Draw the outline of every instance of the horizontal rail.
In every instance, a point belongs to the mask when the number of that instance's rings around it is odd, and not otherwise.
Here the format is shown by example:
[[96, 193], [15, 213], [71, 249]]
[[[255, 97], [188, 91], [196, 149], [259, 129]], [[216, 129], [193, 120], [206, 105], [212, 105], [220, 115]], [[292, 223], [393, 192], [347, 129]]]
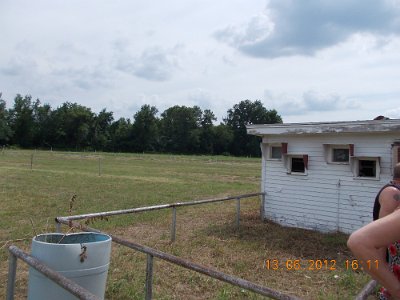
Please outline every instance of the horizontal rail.
[[374, 291], [375, 289], [378, 284], [377, 281], [373, 280], [370, 280], [359, 293], [356, 297], [355, 300], [366, 300], [370, 294], [371, 295]]
[[[228, 283], [253, 292], [273, 299], [284, 300], [300, 300], [297, 297], [284, 294], [280, 292], [267, 287], [262, 286], [240, 278], [226, 274], [222, 272], [206, 267], [197, 264], [192, 262], [175, 256], [149, 247], [128, 241], [108, 233], [104, 233], [111, 236], [112, 241], [124, 246], [166, 261], [208, 276]], [[85, 226], [76, 222], [64, 220], [59, 220], [62, 223], [85, 231], [103, 233], [96, 229]], [[234, 197], [235, 200], [238, 197]]]
[[251, 194], [246, 194], [238, 196], [234, 196], [222, 198], [218, 198], [202, 200], [191, 201], [185, 202], [180, 202], [169, 204], [158, 205], [121, 210], [118, 210], [105, 212], [86, 214], [77, 215], [60, 217], [55, 218], [56, 222], [63, 223], [62, 221], [76, 220], [80, 220], [89, 218], [104, 217], [118, 215], [134, 213], [138, 213], [148, 211], [158, 210], [172, 208], [176, 207], [197, 205], [204, 204], [226, 201], [253, 197], [262, 195], [265, 193], [253, 193]]
[[[93, 294], [88, 291], [73, 281], [60, 274], [46, 266], [41, 261], [34, 257], [24, 252], [17, 247], [13, 245], [9, 247], [9, 252], [14, 256], [20, 259], [44, 275], [63, 288], [72, 294], [80, 299], [87, 300], [100, 300], [100, 298]], [[9, 281], [8, 288], [12, 288], [15, 283]], [[11, 296], [8, 297], [12, 298]]]

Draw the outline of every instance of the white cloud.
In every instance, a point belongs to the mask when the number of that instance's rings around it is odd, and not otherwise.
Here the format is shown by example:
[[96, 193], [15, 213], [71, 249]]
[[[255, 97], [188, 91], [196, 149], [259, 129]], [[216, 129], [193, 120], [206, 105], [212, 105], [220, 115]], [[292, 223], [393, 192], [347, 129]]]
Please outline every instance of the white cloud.
[[400, 119], [400, 107], [398, 107], [396, 108], [387, 110], [386, 112], [385, 110], [384, 116], [394, 119]]
[[145, 49], [139, 56], [134, 56], [128, 53], [124, 49], [118, 56], [116, 68], [119, 70], [144, 79], [155, 81], [165, 81], [171, 79], [174, 73], [178, 68], [178, 56], [181, 46], [177, 46], [171, 49], [163, 49], [160, 47], [153, 47]]
[[35, 71], [38, 67], [36, 62], [35, 61], [25, 57], [12, 57], [7, 63], [0, 67], [0, 72], [6, 76], [21, 76], [29, 72], [30, 73], [35, 72]]
[[338, 112], [344, 110], [351, 110], [358, 109], [361, 105], [356, 101], [350, 101], [350, 99], [345, 99], [339, 95], [334, 93], [326, 94], [322, 94], [312, 90], [305, 91], [302, 95], [298, 96], [289, 95], [284, 93], [279, 94], [275, 94], [267, 90], [264, 93], [264, 99], [266, 103], [270, 104], [271, 108], [276, 109], [281, 115], [288, 116], [301, 115], [312, 112]]
[[210, 107], [215, 100], [215, 97], [211, 92], [201, 88], [197, 88], [188, 92], [188, 100], [195, 105], [197, 105], [202, 108], [206, 109]]
[[9, 106], [17, 93], [30, 95], [56, 107], [65, 101], [77, 102], [98, 111], [104, 107], [114, 112], [115, 118], [132, 116], [144, 103], [156, 106], [160, 112], [174, 105], [199, 106], [203, 109], [211, 109], [220, 120], [226, 116], [226, 111], [243, 99], [262, 100], [268, 110], [275, 107], [285, 122], [366, 119], [371, 119], [378, 114], [392, 116], [397, 114], [400, 95], [398, 80], [400, 76], [400, 0], [311, 0], [307, 1], [283, 0], [223, 0], [219, 1], [203, 0], [172, 1], [154, 4], [149, 2], [92, 0], [88, 1], [71, 0], [57, 3], [50, 0], [27, 1], [2, 0], [0, 6], [0, 26], [2, 33], [0, 52], [0, 91]]
[[396, 35], [400, 34], [400, 9], [397, 1], [356, 0], [336, 1], [327, 0], [309, 1], [285, 0], [270, 0], [265, 13], [252, 18], [245, 24], [230, 26], [217, 31], [215, 35], [217, 39], [230, 45], [245, 54], [250, 56], [271, 58], [277, 57], [299, 55], [313, 55], [320, 50], [337, 44], [344, 41], [354, 34], [359, 33], [367, 33], [384, 36]]
[[268, 38], [272, 34], [274, 26], [272, 22], [265, 13], [261, 13], [249, 19], [251, 20], [246, 24], [236, 25], [230, 26], [222, 30], [217, 31], [215, 34], [216, 38], [233, 46], [240, 45], [243, 47], [250, 46], [261, 42]]

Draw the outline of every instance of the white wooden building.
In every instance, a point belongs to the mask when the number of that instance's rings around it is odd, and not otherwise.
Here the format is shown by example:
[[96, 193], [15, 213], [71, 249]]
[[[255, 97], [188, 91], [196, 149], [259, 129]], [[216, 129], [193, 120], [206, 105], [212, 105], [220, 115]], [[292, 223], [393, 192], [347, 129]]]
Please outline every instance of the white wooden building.
[[341, 122], [247, 125], [248, 134], [262, 136], [262, 175], [261, 190], [266, 193], [261, 210], [263, 218], [271, 220], [283, 225], [311, 229], [326, 232], [338, 231], [348, 233], [372, 221], [372, 209], [376, 194], [382, 186], [392, 179], [393, 165], [400, 161], [400, 119], [384, 120]]

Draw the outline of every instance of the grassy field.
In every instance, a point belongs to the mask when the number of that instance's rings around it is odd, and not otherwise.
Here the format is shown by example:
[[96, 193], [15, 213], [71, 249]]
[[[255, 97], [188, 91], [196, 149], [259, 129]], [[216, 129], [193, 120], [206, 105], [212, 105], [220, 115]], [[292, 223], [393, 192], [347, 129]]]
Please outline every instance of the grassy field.
[[[72, 196], [77, 195], [71, 214], [107, 211], [159, 204], [244, 194], [259, 191], [261, 161], [256, 158], [130, 154], [88, 153], [6, 150], [0, 152], [0, 298], [4, 298], [6, 289], [8, 258], [7, 245], [14, 244], [29, 252], [30, 239], [37, 233], [54, 231], [54, 217], [69, 215], [69, 202]], [[171, 211], [167, 210], [110, 218], [106, 221], [98, 221], [91, 226], [222, 271], [306, 299], [352, 299], [369, 279], [364, 273], [345, 269], [344, 260], [353, 258], [346, 247], [347, 236], [342, 234], [324, 234], [292, 228], [284, 228], [273, 223], [260, 221], [258, 198], [242, 200], [241, 225], [239, 231], [235, 227], [235, 203], [213, 204], [177, 209], [177, 241], [170, 244]], [[254, 294], [171, 264], [156, 259], [154, 269], [154, 279], [153, 294], [155, 299], [263, 299]], [[106, 299], [144, 299], [144, 291], [146, 256], [113, 243], [112, 255], [106, 294]], [[19, 261], [17, 276], [17, 300], [26, 298], [27, 276], [27, 267]], [[309, 260], [336, 260], [336, 270], [306, 270]], [[304, 267], [302, 270], [288, 270], [284, 265], [285, 261], [299, 259]], [[279, 260], [281, 267], [277, 270], [265, 268], [265, 261], [274, 259]]]

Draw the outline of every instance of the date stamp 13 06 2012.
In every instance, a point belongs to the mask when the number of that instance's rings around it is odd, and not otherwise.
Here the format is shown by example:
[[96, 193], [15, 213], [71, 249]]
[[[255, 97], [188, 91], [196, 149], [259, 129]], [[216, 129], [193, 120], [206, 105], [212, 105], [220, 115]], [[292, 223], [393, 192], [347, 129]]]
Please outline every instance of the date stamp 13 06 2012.
[[310, 259], [306, 260], [296, 259], [287, 259], [283, 260], [277, 259], [266, 259], [264, 262], [264, 268], [267, 270], [279, 270], [281, 269], [297, 271], [299, 270], [318, 271], [335, 271], [338, 267], [342, 267], [347, 270], [355, 270], [372, 269], [372, 268], [379, 269], [379, 260], [368, 260], [364, 261], [353, 259], [355, 260], [349, 260], [349, 259], [339, 262], [335, 259]]

